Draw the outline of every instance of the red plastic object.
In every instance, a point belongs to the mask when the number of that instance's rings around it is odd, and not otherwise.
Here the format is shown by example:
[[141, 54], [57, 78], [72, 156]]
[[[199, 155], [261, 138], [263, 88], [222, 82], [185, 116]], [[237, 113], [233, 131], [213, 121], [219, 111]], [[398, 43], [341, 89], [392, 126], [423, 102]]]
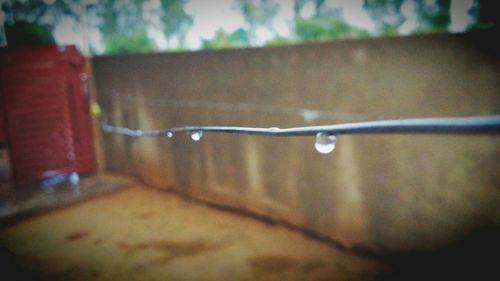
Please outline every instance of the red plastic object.
[[73, 46], [63, 47], [52, 45], [41, 45], [8, 51], [2, 54], [2, 87], [8, 143], [11, 157], [11, 165], [15, 182], [20, 185], [33, 183], [54, 176], [74, 172], [83, 174], [96, 172], [96, 164], [89, 107], [89, 98], [85, 86], [84, 59]]
[[0, 147], [5, 146], [7, 143], [7, 138], [5, 125], [5, 121], [3, 107], [2, 101], [0, 99]]

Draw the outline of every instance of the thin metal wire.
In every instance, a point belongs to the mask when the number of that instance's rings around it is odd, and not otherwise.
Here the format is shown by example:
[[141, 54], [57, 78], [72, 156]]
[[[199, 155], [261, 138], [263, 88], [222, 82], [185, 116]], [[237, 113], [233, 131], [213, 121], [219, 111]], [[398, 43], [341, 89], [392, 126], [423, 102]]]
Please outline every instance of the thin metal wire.
[[104, 132], [120, 134], [132, 137], [154, 137], [165, 136], [170, 137], [178, 133], [191, 133], [200, 132], [223, 133], [231, 133], [251, 135], [261, 135], [281, 137], [304, 136], [314, 135], [321, 133], [332, 135], [363, 134], [414, 134], [418, 133], [439, 134], [500, 134], [500, 115], [493, 115], [491, 116], [459, 117], [441, 118], [426, 118], [406, 119], [384, 120], [317, 126], [298, 127], [281, 129], [276, 127], [270, 128], [243, 127], [233, 126], [192, 126], [178, 127], [155, 130], [142, 130], [110, 125], [104, 117], [101, 121], [101, 126]]

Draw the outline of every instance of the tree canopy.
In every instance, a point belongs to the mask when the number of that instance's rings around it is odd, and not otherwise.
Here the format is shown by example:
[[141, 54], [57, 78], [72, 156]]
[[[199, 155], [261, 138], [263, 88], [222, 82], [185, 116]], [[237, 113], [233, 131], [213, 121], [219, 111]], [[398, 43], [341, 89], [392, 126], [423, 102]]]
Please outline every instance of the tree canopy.
[[1, 7], [5, 15], [5, 23], [9, 26], [13, 25], [17, 22], [35, 23], [46, 26], [53, 29], [63, 16], [69, 16], [77, 18], [79, 17], [78, 8], [79, 4], [79, 0], [62, 0], [40, 1], [7, 0], [2, 0]]
[[247, 26], [247, 30], [249, 42], [250, 45], [256, 45], [256, 31], [257, 27], [262, 26], [271, 30], [275, 35], [276, 33], [273, 26], [273, 19], [277, 14], [279, 10], [279, 4], [274, 0], [234, 0], [235, 4], [235, 8], [239, 10], [243, 16], [246, 22]]
[[13, 25], [7, 26], [6, 30], [8, 45], [11, 48], [21, 46], [33, 45], [37, 44], [41, 44], [56, 43], [52, 35], [51, 30], [49, 26], [35, 23], [31, 23], [22, 21], [16, 21]]
[[[53, 42], [53, 31], [64, 18], [70, 18], [83, 28], [98, 30], [102, 38], [103, 52], [109, 54], [157, 51], [165, 47], [169, 49], [187, 49], [186, 39], [194, 22], [194, 15], [189, 13], [186, 7], [192, 0], [60, 0], [41, 0], [37, 1], [19, 0], [3, 0], [0, 5], [4, 15], [3, 23], [8, 37], [9, 44], [27, 44], [39, 42]], [[244, 25], [232, 31], [220, 29], [210, 38], [201, 40], [201, 48], [235, 48], [253, 46], [285, 44], [304, 41], [325, 40], [378, 36], [397, 35], [407, 19], [402, 10], [403, 6], [409, 3], [413, 5], [417, 24], [412, 33], [437, 32], [444, 32], [448, 30], [451, 22], [450, 11], [452, 0], [363, 0], [363, 8], [373, 23], [374, 29], [369, 30], [353, 25], [344, 18], [344, 11], [327, 0], [289, 0], [290, 7], [293, 18], [289, 23], [289, 33], [285, 35], [278, 33], [275, 26], [275, 18], [285, 6], [284, 1], [276, 0], [232, 0], [232, 9], [240, 13], [244, 21]], [[494, 26], [499, 23], [493, 15], [488, 0], [475, 0], [474, 5], [470, 12], [477, 20], [470, 28], [481, 28]], [[263, 29], [273, 36], [266, 43], [258, 40], [258, 31]], [[312, 12], [305, 16], [303, 11], [307, 6]], [[157, 35], [163, 36], [164, 43], [158, 40]]]
[[193, 17], [187, 14], [184, 8], [187, 0], [162, 0], [161, 3], [163, 9], [162, 10], [161, 18], [162, 26], [163, 31], [168, 41], [172, 40], [173, 38], [177, 39], [181, 47], [184, 45], [185, 37], [188, 30], [191, 26], [193, 22]]
[[404, 1], [402, 0], [364, 0], [364, 8], [367, 12], [373, 21], [375, 25], [375, 31], [379, 34], [393, 35], [397, 34], [397, 30], [403, 23], [405, 19], [401, 11], [401, 7]]
[[204, 39], [202, 43], [204, 49], [214, 49], [229, 48], [233, 48], [244, 47], [249, 45], [249, 41], [248, 34], [244, 29], [241, 28], [229, 34], [220, 28], [212, 39]]
[[307, 1], [308, 0], [295, 0], [298, 10], [293, 12], [297, 13], [294, 15], [295, 19], [294, 30], [295, 35], [300, 41], [327, 40], [335, 39], [358, 38], [367, 37], [369, 32], [360, 28], [355, 27], [349, 24], [343, 17], [341, 9], [326, 7], [324, 0], [314, 0], [314, 12], [313, 16], [309, 18], [305, 18], [299, 15], [299, 12]]

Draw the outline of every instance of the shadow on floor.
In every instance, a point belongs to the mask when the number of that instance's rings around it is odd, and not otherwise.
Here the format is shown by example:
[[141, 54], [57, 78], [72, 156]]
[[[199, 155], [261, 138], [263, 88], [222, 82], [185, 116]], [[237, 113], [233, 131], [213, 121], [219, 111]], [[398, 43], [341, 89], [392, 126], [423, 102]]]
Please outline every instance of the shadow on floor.
[[42, 274], [35, 270], [28, 268], [25, 263], [24, 263], [9, 250], [3, 246], [0, 245], [0, 274], [3, 278], [8, 277], [4, 280], [17, 281], [29, 281], [27, 280], [36, 281], [49, 281]]
[[396, 255], [388, 258], [388, 263], [393, 267], [391, 271], [383, 273], [377, 277], [376, 281], [413, 280], [500, 280], [500, 270], [499, 266], [500, 256], [500, 225], [488, 226], [478, 230], [461, 240], [454, 243], [438, 251], [426, 252], [415, 252]]

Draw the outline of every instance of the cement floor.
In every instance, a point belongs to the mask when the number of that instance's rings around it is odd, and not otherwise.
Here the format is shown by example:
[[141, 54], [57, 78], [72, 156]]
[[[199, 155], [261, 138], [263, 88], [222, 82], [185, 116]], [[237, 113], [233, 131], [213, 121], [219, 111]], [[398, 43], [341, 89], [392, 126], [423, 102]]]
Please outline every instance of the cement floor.
[[15, 274], [19, 279], [52, 280], [352, 280], [373, 280], [384, 266], [375, 260], [340, 251], [327, 244], [281, 226], [267, 224], [256, 219], [218, 210], [189, 201], [176, 195], [136, 185], [73, 205], [28, 217], [0, 228], [0, 244], [2, 253], [0, 260], [4, 271], [3, 276]]

